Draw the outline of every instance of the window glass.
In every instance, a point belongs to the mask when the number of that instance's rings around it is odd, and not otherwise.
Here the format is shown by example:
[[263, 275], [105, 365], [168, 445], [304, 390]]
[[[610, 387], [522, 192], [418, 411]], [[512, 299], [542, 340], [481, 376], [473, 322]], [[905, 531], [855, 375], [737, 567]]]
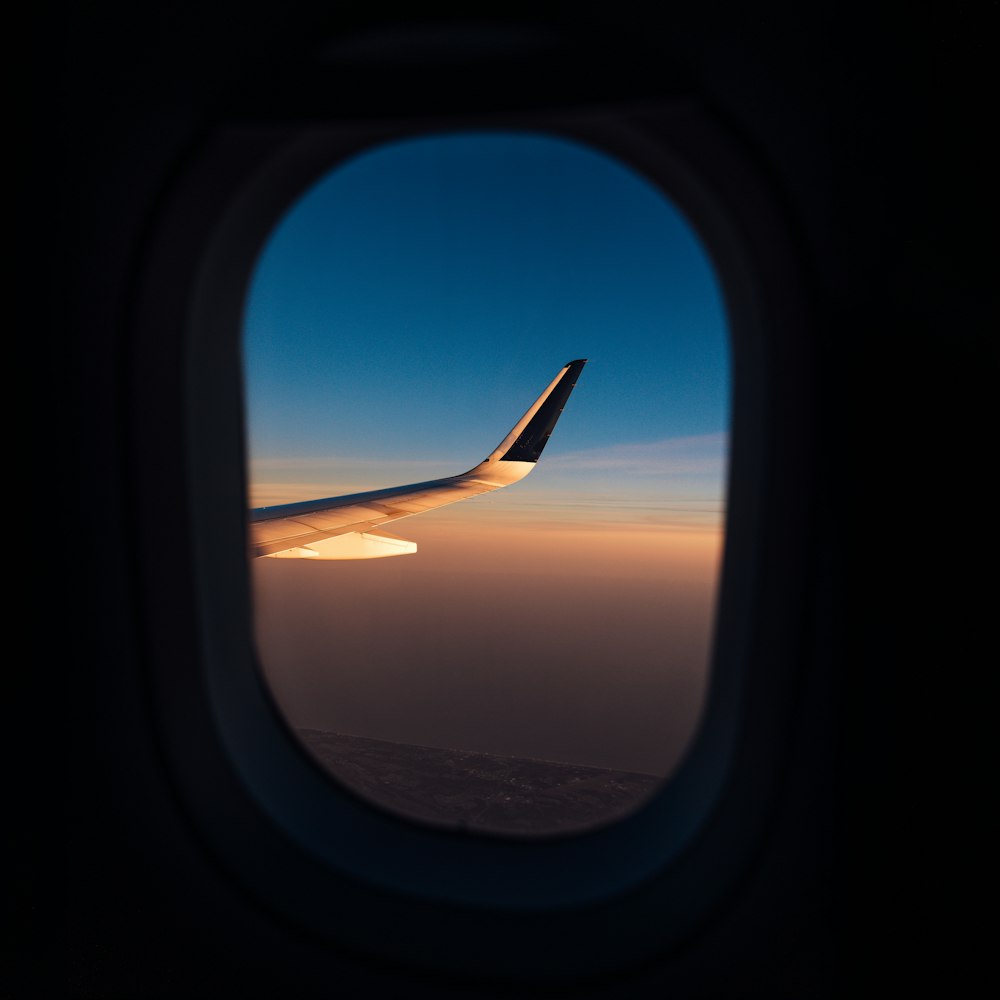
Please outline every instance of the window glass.
[[386, 809], [422, 822], [494, 833], [540, 835], [576, 831], [618, 819], [641, 804], [672, 774], [696, 731], [706, 689], [723, 530], [730, 378], [728, 340], [719, 283], [702, 244], [670, 198], [630, 168], [596, 149], [552, 135], [478, 132], [420, 137], [377, 147], [337, 167], [304, 193], [277, 225], [258, 260], [246, 306], [244, 332], [250, 499], [254, 508], [421, 482], [464, 472], [487, 457], [568, 360], [589, 358], [536, 469], [510, 487], [393, 522], [386, 530], [418, 545], [416, 553], [371, 559], [253, 558], [256, 646], [267, 683], [290, 728], [333, 778]]

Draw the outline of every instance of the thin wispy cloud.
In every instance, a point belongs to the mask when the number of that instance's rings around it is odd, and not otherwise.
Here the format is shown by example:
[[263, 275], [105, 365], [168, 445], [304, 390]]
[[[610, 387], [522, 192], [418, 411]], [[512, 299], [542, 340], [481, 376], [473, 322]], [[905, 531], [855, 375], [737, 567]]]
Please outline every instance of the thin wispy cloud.
[[[502, 506], [615, 507], [621, 509], [648, 505], [660, 511], [667, 505], [694, 503], [694, 507], [718, 510], [724, 490], [727, 434], [718, 433], [615, 445], [560, 454], [556, 452], [543, 454], [537, 473], [509, 495], [504, 491]], [[250, 489], [252, 506], [348, 494], [426, 480], [465, 471], [446, 458], [392, 460], [330, 456], [259, 458], [250, 462]]]
[[[712, 473], [724, 467], [728, 438], [725, 431], [711, 434], [667, 438], [654, 441], [619, 444], [558, 454], [548, 451], [541, 460], [547, 468], [562, 471], [589, 471], [614, 470], [641, 475], [668, 475], [674, 473]], [[251, 459], [251, 477], [256, 480], [267, 476], [282, 478], [282, 473], [289, 473], [342, 478], [344, 473], [358, 473], [363, 476], [381, 473], [388, 468], [399, 471], [408, 471], [415, 475], [440, 474], [441, 467], [449, 464], [448, 458], [426, 458], [393, 460], [326, 455], [322, 456], [264, 457]]]
[[388, 462], [384, 459], [372, 458], [347, 457], [335, 455], [316, 456], [266, 457], [253, 458], [250, 463], [252, 476], [258, 473], [304, 472], [318, 475], [336, 473], [344, 469], [364, 471], [383, 469], [390, 465], [395, 469], [411, 469], [417, 472], [438, 470], [443, 461], [439, 459], [404, 459]]
[[668, 438], [650, 442], [626, 443], [551, 456], [546, 462], [555, 472], [611, 472], [639, 476], [660, 476], [721, 473], [725, 466], [728, 434], [722, 432], [713, 434]]
[[451, 469], [439, 460], [405, 460], [389, 462], [384, 460], [329, 456], [256, 458], [249, 462], [249, 486], [252, 506], [338, 495], [343, 495], [427, 480], [464, 470]]

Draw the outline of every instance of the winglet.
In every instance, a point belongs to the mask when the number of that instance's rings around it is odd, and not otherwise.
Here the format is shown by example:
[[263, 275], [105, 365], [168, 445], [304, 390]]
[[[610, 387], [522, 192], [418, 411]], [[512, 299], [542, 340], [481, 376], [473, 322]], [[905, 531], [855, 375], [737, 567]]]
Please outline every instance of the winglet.
[[574, 387], [587, 359], [578, 359], [568, 363], [562, 368], [553, 381], [531, 406], [492, 454], [486, 459], [487, 463], [496, 461], [537, 462]]
[[534, 468], [561, 414], [587, 359], [578, 359], [567, 363], [488, 458], [464, 475], [479, 481], [491, 482], [495, 485], [506, 485], [522, 479]]

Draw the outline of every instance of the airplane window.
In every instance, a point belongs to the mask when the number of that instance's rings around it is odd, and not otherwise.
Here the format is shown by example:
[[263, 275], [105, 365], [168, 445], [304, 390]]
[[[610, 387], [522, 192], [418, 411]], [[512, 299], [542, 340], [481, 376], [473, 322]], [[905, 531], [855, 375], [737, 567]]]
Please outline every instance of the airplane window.
[[334, 168], [304, 193], [277, 224], [257, 261], [246, 304], [243, 333], [255, 635], [260, 666], [277, 707], [307, 752], [340, 783], [385, 810], [433, 826], [519, 837], [579, 832], [620, 819], [645, 803], [674, 773], [696, 733], [707, 688], [723, 533], [729, 422], [730, 358], [721, 287], [705, 248], [673, 201], [629, 166], [577, 140], [526, 132], [468, 132], [410, 138], [375, 147]]

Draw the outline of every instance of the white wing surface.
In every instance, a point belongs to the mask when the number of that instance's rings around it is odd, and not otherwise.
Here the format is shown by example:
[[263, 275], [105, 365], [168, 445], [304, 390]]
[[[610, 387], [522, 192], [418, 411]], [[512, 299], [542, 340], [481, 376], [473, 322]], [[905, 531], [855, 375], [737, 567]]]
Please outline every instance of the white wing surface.
[[417, 545], [377, 529], [387, 523], [491, 491], [521, 480], [532, 470], [546, 444], [587, 359], [567, 363], [499, 445], [483, 462], [463, 474], [425, 482], [342, 496], [260, 508], [249, 511], [250, 555], [285, 558], [356, 559], [415, 553]]

